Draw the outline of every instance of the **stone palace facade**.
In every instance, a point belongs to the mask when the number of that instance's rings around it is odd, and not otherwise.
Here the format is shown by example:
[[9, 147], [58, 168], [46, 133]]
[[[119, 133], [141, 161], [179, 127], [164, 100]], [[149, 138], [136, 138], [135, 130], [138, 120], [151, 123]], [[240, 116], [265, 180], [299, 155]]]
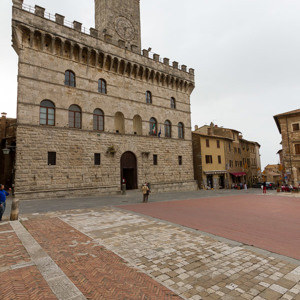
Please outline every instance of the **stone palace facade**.
[[53, 16], [45, 12], [44, 8], [37, 6], [33, 8], [24, 4], [22, 0], [13, 0], [12, 21], [12, 33], [13, 47], [19, 57], [18, 74], [17, 124], [15, 178], [15, 195], [22, 199], [91, 195], [106, 193], [114, 193], [120, 191], [122, 178], [126, 181], [127, 189], [137, 189], [146, 181], [151, 183], [152, 189], [157, 191], [197, 189], [193, 174], [190, 97], [194, 87], [194, 70], [170, 61], [141, 48], [140, 12], [140, 0], [95, 0], [95, 28], [86, 29], [78, 22], [69, 23], [59, 14]]

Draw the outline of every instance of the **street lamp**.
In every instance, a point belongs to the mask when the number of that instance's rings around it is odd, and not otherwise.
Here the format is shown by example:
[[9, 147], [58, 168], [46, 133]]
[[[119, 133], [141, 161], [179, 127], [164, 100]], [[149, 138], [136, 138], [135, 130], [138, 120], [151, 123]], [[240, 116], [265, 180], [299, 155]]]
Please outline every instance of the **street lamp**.
[[11, 150], [7, 148], [3, 148], [5, 149], [2, 149], [4, 155], [8, 155], [10, 151]]

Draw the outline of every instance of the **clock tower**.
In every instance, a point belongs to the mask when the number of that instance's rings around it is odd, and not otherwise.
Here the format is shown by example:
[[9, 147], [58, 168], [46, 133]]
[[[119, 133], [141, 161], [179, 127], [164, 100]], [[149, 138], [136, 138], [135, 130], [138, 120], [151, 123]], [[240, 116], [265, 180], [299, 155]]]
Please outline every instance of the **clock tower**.
[[106, 41], [124, 48], [130, 49], [131, 51], [139, 53], [141, 52], [141, 40], [140, 17], [140, 0], [95, 0], [95, 27], [104, 37]]

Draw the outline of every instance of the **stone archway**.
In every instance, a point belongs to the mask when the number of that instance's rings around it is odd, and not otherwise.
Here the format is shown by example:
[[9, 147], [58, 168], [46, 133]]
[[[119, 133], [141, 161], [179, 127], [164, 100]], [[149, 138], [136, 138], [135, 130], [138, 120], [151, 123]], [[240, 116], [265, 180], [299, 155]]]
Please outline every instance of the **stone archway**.
[[126, 189], [129, 190], [137, 189], [138, 188], [137, 183], [137, 160], [135, 154], [129, 151], [124, 153], [123, 154], [121, 158], [121, 183], [123, 178], [126, 180]]

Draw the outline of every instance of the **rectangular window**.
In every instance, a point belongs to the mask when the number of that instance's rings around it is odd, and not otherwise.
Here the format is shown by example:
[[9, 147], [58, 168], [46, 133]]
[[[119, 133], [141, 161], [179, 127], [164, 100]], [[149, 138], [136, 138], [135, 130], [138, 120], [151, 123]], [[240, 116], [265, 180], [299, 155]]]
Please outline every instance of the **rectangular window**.
[[299, 131], [300, 129], [299, 127], [299, 123], [295, 123], [297, 124], [292, 124], [293, 131]]
[[229, 142], [229, 152], [231, 152], [231, 144]]
[[235, 167], [238, 167], [238, 163], [239, 162], [235, 161]]
[[217, 140], [217, 148], [220, 148], [220, 142], [221, 141]]
[[295, 154], [300, 154], [300, 144], [295, 144]]
[[233, 166], [233, 161], [231, 159], [229, 162], [230, 164], [231, 169]]
[[212, 164], [212, 155], [207, 155], [205, 156], [206, 160], [206, 164]]
[[236, 153], [237, 152], [237, 148], [235, 146], [234, 148], [234, 152]]
[[209, 144], [209, 139], [206, 139], [206, 147], [207, 147], [211, 146]]
[[241, 154], [241, 150], [242, 149], [238, 148], [238, 153]]
[[100, 153], [94, 153], [94, 165], [100, 165], [101, 161], [101, 157]]
[[219, 154], [218, 159], [218, 163], [221, 164], [221, 156]]
[[48, 165], [56, 165], [56, 152], [48, 152]]
[[158, 165], [158, 159], [157, 155], [154, 154], [153, 157], [153, 165]]
[[179, 165], [182, 165], [182, 156], [178, 156], [178, 161]]

